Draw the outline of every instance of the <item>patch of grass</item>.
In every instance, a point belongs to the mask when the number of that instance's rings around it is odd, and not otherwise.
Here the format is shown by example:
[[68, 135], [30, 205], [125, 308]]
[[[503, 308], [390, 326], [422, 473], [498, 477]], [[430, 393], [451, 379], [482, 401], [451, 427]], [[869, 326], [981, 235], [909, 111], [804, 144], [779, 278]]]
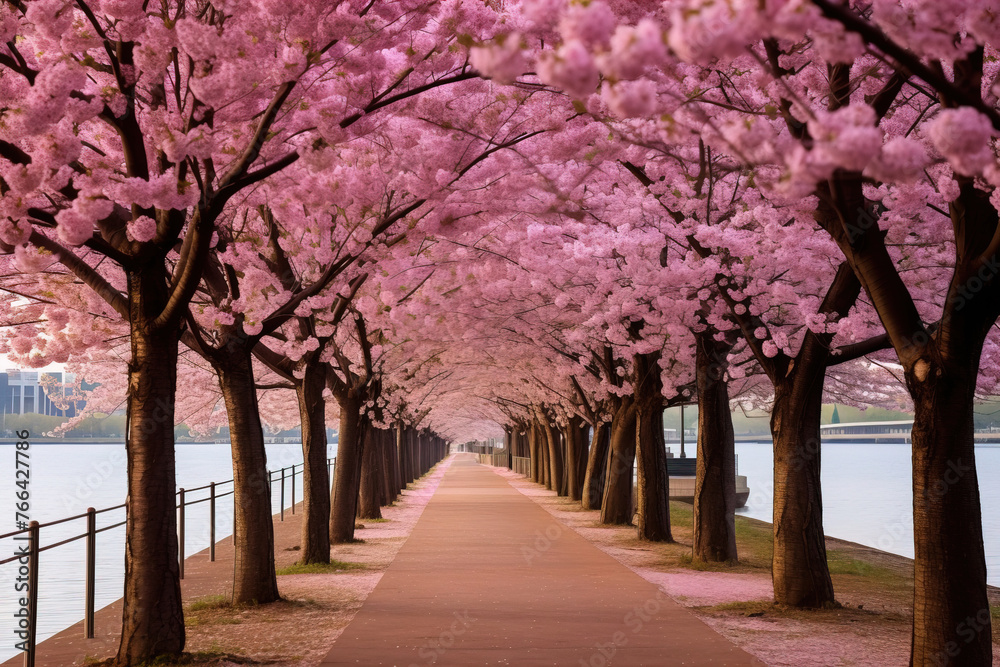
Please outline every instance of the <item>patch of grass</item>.
[[679, 565], [686, 568], [698, 571], [718, 571], [726, 568], [722, 564], [706, 562], [699, 559], [694, 559], [692, 553], [687, 552], [679, 555]]
[[322, 563], [302, 564], [296, 563], [287, 567], [279, 569], [277, 575], [315, 574], [322, 574], [335, 573], [354, 570], [366, 569], [366, 565], [360, 563], [356, 563], [334, 560], [329, 563]]
[[282, 603], [289, 606], [299, 608], [318, 608], [323, 606], [312, 598], [292, 599], [284, 599], [283, 597]]
[[385, 518], [380, 518], [376, 519], [366, 519], [366, 522], [371, 523], [386, 523], [390, 522], [390, 520]]
[[693, 506], [686, 503], [682, 503], [677, 501], [670, 501], [669, 505], [670, 511], [670, 521], [672, 527], [689, 528], [693, 528]]
[[214, 616], [194, 614], [192, 615], [186, 615], [184, 619], [186, 627], [193, 627], [213, 625], [235, 625], [242, 624], [243, 620], [240, 617]]
[[864, 578], [878, 584], [887, 585], [901, 584], [904, 580], [902, 576], [887, 568], [857, 559], [837, 550], [831, 549], [827, 553], [827, 560], [831, 575], [850, 575]]
[[230, 598], [225, 595], [211, 595], [194, 600], [188, 607], [188, 611], [193, 612], [204, 610], [221, 609], [228, 609], [233, 607]]
[[741, 564], [755, 568], [770, 569], [773, 555], [773, 533], [770, 525], [757, 523], [749, 520], [744, 517], [737, 516], [735, 521], [736, 537], [738, 548], [738, 556]]

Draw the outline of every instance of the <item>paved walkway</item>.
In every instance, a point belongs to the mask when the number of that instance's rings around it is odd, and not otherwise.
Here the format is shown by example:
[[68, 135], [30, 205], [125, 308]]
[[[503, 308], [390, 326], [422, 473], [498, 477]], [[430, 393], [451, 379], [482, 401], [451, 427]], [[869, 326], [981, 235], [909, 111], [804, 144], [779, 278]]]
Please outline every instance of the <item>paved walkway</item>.
[[764, 664], [741, 650], [664, 595], [658, 589], [567, 528], [485, 466], [478, 465], [469, 455], [458, 455], [412, 533], [372, 593], [321, 665], [464, 666], [486, 665], [621, 666], [760, 667]]

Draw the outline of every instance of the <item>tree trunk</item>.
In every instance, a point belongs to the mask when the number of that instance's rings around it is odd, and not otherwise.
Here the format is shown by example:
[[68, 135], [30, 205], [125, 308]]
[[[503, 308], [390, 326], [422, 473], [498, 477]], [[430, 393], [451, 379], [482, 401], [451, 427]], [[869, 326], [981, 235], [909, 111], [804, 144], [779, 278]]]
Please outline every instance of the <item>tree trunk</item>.
[[383, 478], [381, 444], [381, 433], [379, 429], [370, 426], [365, 432], [363, 450], [359, 492], [358, 511], [358, 517], [362, 519], [382, 519], [380, 508], [382, 504], [383, 484]]
[[632, 504], [632, 477], [635, 458], [636, 432], [636, 411], [632, 397], [623, 397], [611, 423], [610, 449], [606, 468], [604, 493], [602, 502], [600, 523], [606, 524], [631, 525], [633, 513]]
[[578, 491], [576, 500], [582, 500], [583, 486], [587, 468], [589, 454], [590, 438], [590, 426], [582, 417], [578, 422], [577, 428], [575, 434], [578, 444], [576, 470], [576, 476]]
[[557, 495], [565, 495], [562, 486], [564, 471], [561, 448], [557, 433], [550, 424], [548, 416], [543, 413], [539, 415], [539, 420], [544, 437], [544, 441], [547, 445], [548, 459], [548, 467], [547, 488], [556, 491]]
[[540, 423], [537, 425], [539, 442], [538, 445], [540, 453], [541, 469], [541, 483], [551, 490], [551, 455], [546, 430]]
[[811, 369], [808, 359], [800, 358], [798, 366], [789, 377], [775, 383], [775, 398], [771, 421], [774, 453], [774, 504], [773, 517], [774, 551], [772, 568], [775, 602], [797, 607], [821, 607], [835, 603], [833, 587], [828, 568], [822, 517], [822, 500], [820, 478], [820, 415], [825, 365]]
[[669, 510], [669, 484], [663, 428], [663, 405], [662, 386], [659, 363], [660, 352], [635, 356], [636, 444], [636, 457], [638, 462], [637, 487], [638, 537], [643, 540], [654, 541], [672, 541]]
[[698, 401], [698, 434], [696, 482], [694, 499], [693, 558], [708, 562], [736, 562], [738, 557], [735, 528], [736, 495], [735, 490], [735, 440], [726, 379], [727, 357], [732, 345], [714, 340], [712, 328], [696, 334], [697, 350], [696, 354]]
[[163, 277], [129, 275], [129, 301], [131, 316], [131, 358], [128, 368], [127, 420], [128, 432], [126, 443], [128, 478], [128, 492], [126, 500], [125, 577], [121, 638], [114, 665], [128, 667], [162, 654], [178, 654], [184, 649], [185, 633], [179, 575], [176, 512], [174, 421], [177, 352], [179, 332], [176, 328], [152, 330], [149, 313], [159, 311], [159, 304], [148, 302], [149, 287], [163, 284]]
[[530, 463], [530, 480], [537, 483], [541, 481], [541, 459], [541, 451], [539, 445], [538, 431], [536, 422], [534, 420], [528, 424], [528, 440]]
[[513, 461], [515, 441], [515, 434], [513, 428], [509, 425], [504, 427], [504, 444], [506, 463], [509, 470], [513, 470]]
[[329, 477], [327, 463], [327, 452], [325, 402], [323, 395], [326, 369], [310, 357], [304, 365], [304, 376], [295, 383], [302, 429], [302, 445], [304, 465], [301, 540], [299, 562], [303, 564], [320, 563], [330, 563], [330, 545], [329, 528], [330, 512]]
[[564, 438], [566, 445], [566, 460], [567, 496], [573, 500], [579, 501], [582, 497], [582, 481], [579, 477], [580, 461], [583, 447], [582, 443], [580, 425], [582, 419], [577, 416], [572, 416], [564, 428]]
[[587, 462], [581, 501], [584, 510], [596, 509], [600, 507], [604, 489], [605, 476], [610, 439], [610, 425], [600, 422], [593, 427], [591, 444]]
[[914, 620], [911, 664], [915, 666], [984, 667], [992, 664], [991, 618], [986, 586], [986, 573], [979, 488], [975, 463], [973, 404], [981, 347], [970, 345], [968, 358], [962, 360], [964, 367], [957, 364], [939, 365], [926, 370], [921, 380], [912, 372], [907, 373], [907, 383], [914, 399], [915, 419], [912, 433], [915, 558]]
[[393, 431], [386, 429], [380, 429], [380, 452], [382, 459], [383, 481], [383, 497], [382, 501], [383, 505], [388, 506], [395, 502], [397, 493], [396, 478], [396, 472], [394, 464], [396, 459], [394, 443], [395, 439]]
[[390, 454], [393, 458], [394, 489], [394, 501], [399, 498], [405, 485], [403, 478], [403, 470], [400, 459], [405, 442], [401, 432], [398, 428], [392, 435], [392, 441], [390, 449]]
[[570, 449], [571, 443], [567, 437], [565, 432], [557, 427], [553, 427], [552, 431], [557, 443], [557, 450], [563, 466], [562, 475], [559, 487], [558, 496], [569, 496], [569, 479], [570, 475], [569, 466]]
[[211, 359], [217, 373], [228, 416], [233, 460], [235, 523], [234, 543], [235, 547], [232, 602], [236, 604], [269, 603], [279, 599], [275, 570], [273, 525], [270, 489], [263, 435], [258, 405], [250, 350], [235, 346], [227, 346]]
[[395, 429], [395, 442], [396, 440], [395, 453], [396, 458], [395, 465], [395, 469], [397, 488], [397, 498], [401, 494], [407, 483], [405, 479], [405, 460], [407, 444], [406, 430], [401, 422], [397, 422]]
[[420, 457], [421, 437], [419, 432], [414, 428], [411, 432], [410, 451], [410, 476], [411, 482], [417, 480], [420, 476]]
[[410, 484], [413, 482], [411, 466], [413, 429], [400, 423], [397, 428], [398, 428], [400, 435], [399, 463], [401, 475], [401, 488], [405, 489]]
[[351, 395], [337, 396], [340, 409], [339, 435], [337, 464], [335, 470], [335, 480], [332, 495], [332, 505], [330, 521], [330, 538], [332, 544], [346, 543], [354, 541], [354, 529], [357, 512], [365, 422], [361, 414], [362, 401]]

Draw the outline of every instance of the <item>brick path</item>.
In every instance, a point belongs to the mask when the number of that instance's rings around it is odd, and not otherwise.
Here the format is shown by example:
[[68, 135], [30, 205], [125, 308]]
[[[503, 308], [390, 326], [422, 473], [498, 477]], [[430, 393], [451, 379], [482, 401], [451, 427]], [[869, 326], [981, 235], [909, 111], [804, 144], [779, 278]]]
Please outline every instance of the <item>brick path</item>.
[[489, 665], [618, 666], [760, 667], [764, 664], [741, 650], [661, 593], [658, 589], [567, 528], [491, 470], [474, 462], [470, 455], [458, 455], [412, 533], [372, 593], [321, 664], [325, 667], [336, 665], [459, 666]]

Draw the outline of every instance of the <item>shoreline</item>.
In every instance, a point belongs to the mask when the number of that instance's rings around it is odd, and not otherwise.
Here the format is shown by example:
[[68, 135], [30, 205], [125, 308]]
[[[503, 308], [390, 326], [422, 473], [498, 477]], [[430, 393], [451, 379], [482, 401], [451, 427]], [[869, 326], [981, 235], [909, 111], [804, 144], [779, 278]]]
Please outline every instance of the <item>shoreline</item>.
[[[856, 557], [860, 557], [874, 565], [878, 565], [894, 571], [902, 575], [912, 574], [915, 559], [848, 540], [827, 535], [825, 537], [828, 549], [833, 548]], [[995, 605], [1000, 604], [1000, 587], [987, 584], [987, 589], [990, 602]], [[773, 523], [750, 517], [736, 514], [745, 521], [765, 527], [769, 530], [773, 530]]]

